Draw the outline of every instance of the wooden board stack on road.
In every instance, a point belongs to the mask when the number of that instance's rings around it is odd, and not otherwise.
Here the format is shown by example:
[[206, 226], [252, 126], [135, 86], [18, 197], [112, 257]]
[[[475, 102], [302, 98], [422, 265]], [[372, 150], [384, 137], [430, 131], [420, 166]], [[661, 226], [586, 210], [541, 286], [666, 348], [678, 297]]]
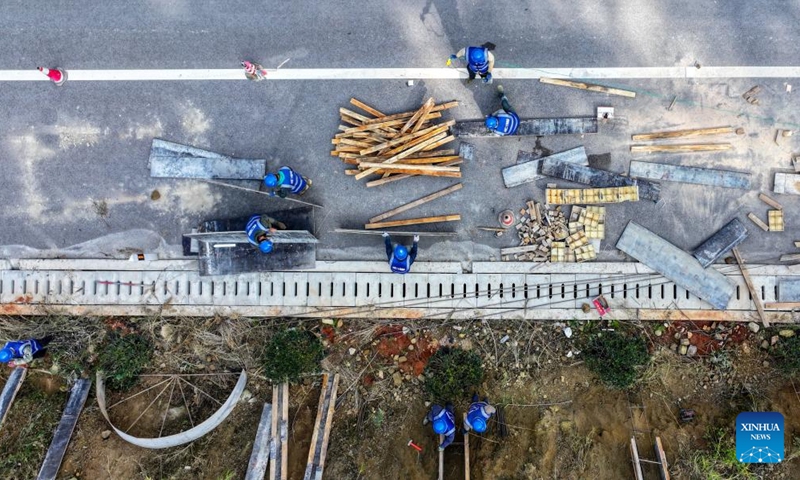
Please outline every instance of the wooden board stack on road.
[[[332, 140], [335, 149], [330, 153], [345, 163], [357, 167], [344, 172], [360, 180], [371, 175], [382, 175], [381, 180], [408, 178], [412, 176], [428, 176], [460, 178], [461, 174], [459, 165], [463, 160], [451, 149], [436, 150], [440, 147], [455, 140], [448, 130], [456, 123], [452, 120], [439, 123], [433, 123], [443, 115], [439, 112], [458, 106], [458, 102], [450, 102], [437, 105], [433, 98], [429, 98], [418, 110], [396, 114], [387, 115], [352, 97], [350, 103], [367, 114], [363, 115], [345, 108], [339, 108], [340, 117], [343, 124]], [[388, 182], [378, 183], [368, 182], [367, 186], [377, 186]]]

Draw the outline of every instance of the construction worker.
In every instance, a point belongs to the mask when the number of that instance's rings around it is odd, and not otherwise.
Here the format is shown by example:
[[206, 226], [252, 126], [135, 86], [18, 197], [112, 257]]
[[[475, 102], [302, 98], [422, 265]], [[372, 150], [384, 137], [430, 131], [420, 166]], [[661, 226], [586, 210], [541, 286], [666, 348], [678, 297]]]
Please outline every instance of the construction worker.
[[447, 62], [448, 67], [453, 61], [460, 60], [467, 62], [467, 69], [469, 76], [468, 83], [475, 79], [477, 74], [483, 78], [484, 83], [488, 84], [492, 83], [492, 72], [495, 60], [494, 56], [490, 50], [494, 48], [493, 44], [488, 43], [481, 46], [470, 46], [460, 50], [457, 54], [450, 56]]
[[432, 424], [433, 431], [438, 435], [444, 435], [444, 441], [439, 445], [438, 450], [442, 451], [453, 442], [456, 430], [454, 412], [452, 404], [448, 402], [444, 408], [437, 404], [432, 405], [431, 409], [428, 413], [423, 421], [423, 425]]
[[419, 235], [414, 235], [412, 247], [410, 253], [406, 247], [400, 244], [393, 246], [389, 233], [385, 232], [381, 235], [384, 238], [386, 251], [390, 267], [392, 272], [402, 274], [408, 273], [417, 255], [418, 247]]
[[303, 176], [288, 166], [283, 166], [278, 170], [277, 174], [269, 173], [265, 176], [264, 181], [265, 186], [271, 189], [269, 193], [273, 196], [277, 195], [282, 198], [286, 197], [288, 193], [299, 195], [305, 194], [312, 184], [311, 180]]
[[249, 242], [256, 247], [263, 253], [268, 254], [272, 252], [274, 248], [274, 244], [270, 237], [277, 229], [286, 230], [286, 225], [266, 215], [253, 215], [249, 220], [245, 229]]
[[488, 399], [484, 397], [483, 401], [479, 401], [478, 395], [474, 394], [466, 416], [464, 422], [464, 428], [465, 432], [474, 431], [477, 433], [482, 433], [486, 431], [489, 418], [496, 413], [496, 409], [488, 403]]
[[496, 135], [501, 136], [513, 135], [517, 132], [520, 122], [519, 117], [510, 105], [507, 97], [501, 84], [497, 87], [501, 102], [502, 108], [487, 117], [484, 125]]
[[49, 336], [41, 339], [30, 339], [18, 341], [12, 341], [6, 342], [4, 346], [0, 351], [0, 362], [5, 363], [12, 367], [25, 366], [33, 361], [33, 359], [42, 357], [46, 353], [45, 349], [53, 338]]
[[248, 61], [244, 61], [240, 63], [244, 69], [245, 75], [249, 80], [256, 81], [260, 81], [266, 78], [267, 72], [261, 65], [256, 63], [252, 63]]

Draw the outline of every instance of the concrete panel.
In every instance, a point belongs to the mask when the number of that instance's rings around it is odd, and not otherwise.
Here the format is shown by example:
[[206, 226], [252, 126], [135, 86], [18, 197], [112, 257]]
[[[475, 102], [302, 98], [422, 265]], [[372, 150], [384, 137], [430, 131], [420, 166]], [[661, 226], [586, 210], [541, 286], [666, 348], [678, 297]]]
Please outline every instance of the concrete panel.
[[533, 159], [531, 153], [520, 151], [517, 158], [517, 164], [502, 169], [502, 174], [505, 187], [510, 188], [535, 181], [543, 176], [540, 172], [543, 160], [551, 159], [569, 164], [588, 165], [588, 159], [584, 147], [581, 146], [546, 157]]
[[800, 278], [794, 277], [778, 277], [778, 302], [800, 302]]
[[646, 178], [665, 181], [704, 185], [726, 188], [747, 189], [751, 188], [750, 174], [732, 171], [683, 166], [637, 161], [631, 161], [629, 175], [633, 177]]
[[717, 261], [720, 257], [746, 239], [748, 235], [748, 231], [738, 218], [734, 218], [695, 249], [692, 254], [698, 261], [705, 268]]
[[[521, 119], [518, 131], [514, 136], [542, 136], [572, 134], [586, 134], [598, 132], [597, 117], [571, 117], [564, 118]], [[498, 137], [487, 129], [482, 119], [473, 121], [459, 121], [449, 131], [457, 137]]]
[[800, 174], [793, 174], [778, 172], [774, 174], [773, 192], [781, 194], [785, 194], [800, 195]]

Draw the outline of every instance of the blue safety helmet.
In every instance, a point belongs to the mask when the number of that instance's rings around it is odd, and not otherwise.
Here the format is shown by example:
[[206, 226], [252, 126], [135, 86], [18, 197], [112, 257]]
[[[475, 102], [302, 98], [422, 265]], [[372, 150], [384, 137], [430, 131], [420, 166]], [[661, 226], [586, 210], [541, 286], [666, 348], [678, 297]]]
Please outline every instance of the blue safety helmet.
[[408, 255], [408, 251], [405, 247], [401, 245], [397, 245], [394, 250], [394, 254], [397, 259], [402, 261], [406, 259]]
[[480, 433], [482, 433], [486, 431], [487, 426], [485, 420], [482, 418], [476, 418], [475, 420], [471, 422], [473, 428], [475, 432]]
[[4, 349], [0, 349], [0, 362], [5, 363], [10, 361], [13, 357], [13, 355], [10, 348], [2, 348]]
[[278, 177], [274, 174], [270, 173], [265, 176], [264, 180], [264, 184], [268, 187], [272, 188], [277, 186], [278, 184]]
[[270, 240], [264, 240], [259, 243], [259, 250], [263, 253], [267, 254], [272, 252], [273, 251], [274, 243]]
[[447, 431], [447, 424], [445, 420], [441, 418], [434, 421], [432, 426], [435, 433], [438, 434], [445, 434]]
[[494, 116], [488, 116], [485, 121], [485, 126], [490, 129], [494, 129], [498, 127], [499, 123], [497, 118]]
[[484, 48], [479, 48], [473, 47], [470, 48], [469, 59], [470, 63], [478, 65], [483, 65], [486, 61], [486, 56]]

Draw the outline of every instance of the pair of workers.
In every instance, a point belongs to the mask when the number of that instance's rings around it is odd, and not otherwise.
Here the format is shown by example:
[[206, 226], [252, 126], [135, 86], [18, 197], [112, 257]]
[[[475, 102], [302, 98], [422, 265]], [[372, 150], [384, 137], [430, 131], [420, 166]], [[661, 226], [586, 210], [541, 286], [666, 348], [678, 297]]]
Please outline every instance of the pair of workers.
[[[455, 418], [453, 405], [449, 402], [443, 407], [437, 404], [433, 405], [423, 421], [423, 425], [432, 424], [432, 428], [435, 434], [444, 436], [443, 442], [439, 445], [438, 450], [442, 451], [453, 442], [455, 436], [456, 430]], [[487, 397], [480, 401], [478, 395], [474, 393], [464, 421], [463, 430], [464, 434], [473, 431], [480, 434], [485, 432], [488, 426], [488, 421], [496, 412], [496, 408], [489, 404]]]

